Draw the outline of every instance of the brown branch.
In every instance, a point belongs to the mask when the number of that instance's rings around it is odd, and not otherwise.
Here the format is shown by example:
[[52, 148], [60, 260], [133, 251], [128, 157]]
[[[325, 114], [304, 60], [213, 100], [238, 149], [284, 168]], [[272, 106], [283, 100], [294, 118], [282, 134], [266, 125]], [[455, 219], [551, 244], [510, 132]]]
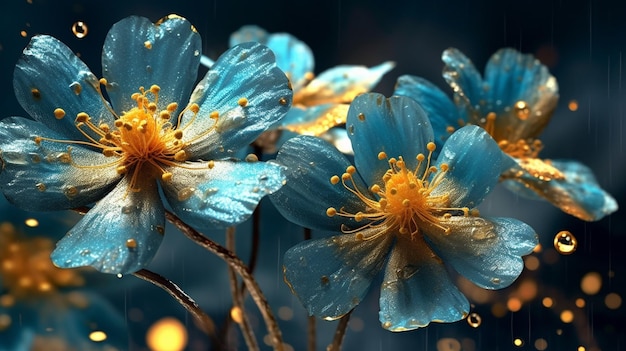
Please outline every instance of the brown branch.
[[229, 250], [218, 244], [205, 236], [188, 225], [171, 212], [166, 211], [166, 218], [180, 230], [185, 235], [192, 241], [211, 252], [223, 260], [234, 269], [241, 278], [255, 303], [259, 309], [267, 327], [271, 342], [274, 350], [283, 351], [283, 341], [281, 331], [265, 297], [256, 281], [244, 263], [235, 255]]

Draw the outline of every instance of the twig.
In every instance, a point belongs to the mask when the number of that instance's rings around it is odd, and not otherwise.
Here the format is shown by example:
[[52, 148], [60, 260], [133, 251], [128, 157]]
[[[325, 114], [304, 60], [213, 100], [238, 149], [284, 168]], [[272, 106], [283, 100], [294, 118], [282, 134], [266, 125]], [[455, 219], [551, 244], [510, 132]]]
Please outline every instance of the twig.
[[307, 349], [309, 351], [315, 351], [316, 349], [316, 317], [314, 316], [308, 316], [307, 325], [307, 338], [308, 336]]
[[[232, 297], [234, 313], [231, 312], [231, 317], [239, 326], [249, 351], [258, 351], [259, 347], [250, 324], [249, 318], [244, 309], [243, 296], [238, 286], [237, 276], [235, 271], [229, 264], [228, 268], [228, 272]], [[235, 227], [229, 227], [226, 231], [226, 247], [233, 252], [235, 252]]]
[[267, 327], [274, 350], [279, 351], [283, 351], [283, 341], [280, 329], [266, 299], [257, 283], [243, 262], [229, 250], [220, 245], [208, 238], [185, 223], [171, 212], [166, 211], [166, 218], [191, 240], [197, 244], [213, 253], [225, 261], [239, 274], [245, 284], [247, 289], [260, 311]]
[[198, 305], [195, 301], [174, 283], [160, 275], [151, 271], [144, 269], [142, 269], [132, 274], [135, 276], [151, 283], [167, 292], [173, 297], [190, 313], [194, 316], [201, 329], [208, 334], [214, 343], [218, 343], [215, 333], [215, 326], [212, 320]]
[[[316, 351], [316, 316], [309, 316], [307, 320], [307, 340], [308, 338], [307, 347], [307, 351]], [[312, 232], [310, 228], [304, 228], [304, 240], [310, 240], [312, 236]]]
[[327, 347], [327, 351], [340, 351], [342, 344], [346, 331], [347, 326], [352, 312], [352, 310], [340, 318], [339, 322], [336, 329], [332, 344]]

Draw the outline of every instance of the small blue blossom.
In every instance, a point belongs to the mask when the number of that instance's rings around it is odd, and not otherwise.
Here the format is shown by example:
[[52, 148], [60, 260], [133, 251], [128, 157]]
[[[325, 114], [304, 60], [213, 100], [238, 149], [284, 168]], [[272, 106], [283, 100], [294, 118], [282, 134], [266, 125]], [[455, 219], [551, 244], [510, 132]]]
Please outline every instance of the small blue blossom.
[[350, 65], [340, 65], [322, 72], [316, 77], [314, 73], [314, 59], [312, 51], [305, 43], [288, 33], [276, 33], [270, 34], [258, 26], [249, 25], [241, 28], [232, 34], [230, 40], [231, 46], [250, 41], [258, 42], [268, 46], [275, 53], [278, 67], [287, 74], [294, 92], [292, 108], [281, 122], [280, 127], [285, 130], [300, 134], [320, 136], [331, 128], [345, 123], [347, 111], [350, 103], [357, 95], [371, 90], [389, 70], [396, 65], [392, 62], [386, 62], [370, 68], [364, 66]]
[[[261, 198], [279, 188], [285, 178], [280, 166], [261, 162], [241, 162], [229, 159], [237, 150], [250, 143], [265, 130], [275, 126], [289, 109], [293, 97], [287, 78], [276, 65], [273, 53], [265, 46], [255, 43], [246, 43], [233, 47], [220, 57], [193, 90], [200, 59], [201, 42], [199, 34], [187, 20], [175, 15], [171, 15], [154, 24], [144, 17], [129, 17], [115, 24], [106, 37], [102, 56], [103, 78], [98, 79], [68, 47], [53, 37], [42, 35], [33, 37], [15, 68], [14, 87], [17, 99], [34, 120], [12, 116], [0, 121], [0, 187], [9, 201], [26, 210], [56, 210], [95, 205], [58, 243], [52, 255], [53, 262], [60, 267], [92, 266], [103, 272], [124, 274], [137, 271], [149, 263], [161, 243], [165, 225], [164, 206], [160, 193], [164, 195], [171, 209], [186, 222], [198, 227], [235, 225], [247, 219]], [[103, 86], [110, 101], [104, 99]]]
[[347, 118], [347, 129], [354, 148], [354, 166], [346, 157], [325, 141], [311, 136], [298, 136], [286, 142], [278, 153], [276, 161], [288, 167], [286, 185], [270, 197], [281, 213], [290, 221], [308, 228], [340, 234], [326, 238], [305, 241], [289, 249], [284, 256], [284, 278], [311, 315], [331, 320], [345, 315], [362, 301], [378, 273], [385, 271], [381, 289], [379, 318], [383, 327], [392, 331], [412, 330], [433, 322], [452, 322], [464, 318], [469, 312], [469, 302], [453, 283], [446, 264], [482, 288], [497, 289], [510, 285], [524, 268], [521, 256], [531, 252], [537, 243], [536, 234], [528, 225], [512, 218], [482, 218], [476, 209], [497, 182], [500, 174], [515, 163], [504, 154], [484, 130], [475, 126], [463, 127], [449, 137], [435, 161], [432, 127], [423, 109], [412, 99], [397, 96], [386, 99], [381, 94], [367, 93], [357, 97], [351, 105]]
[[431, 119], [435, 133], [435, 142], [440, 146], [457, 127], [469, 124], [481, 126], [497, 141], [500, 148], [517, 163], [501, 175], [505, 185], [517, 193], [531, 198], [547, 200], [567, 213], [587, 221], [598, 220], [617, 210], [618, 206], [614, 198], [599, 186], [591, 170], [580, 162], [569, 160], [543, 160], [537, 157], [543, 146], [537, 137], [548, 123], [556, 107], [558, 99], [558, 86], [555, 78], [549, 72], [547, 68], [531, 55], [518, 53], [515, 49], [505, 48], [495, 53], [486, 65], [484, 79], [468, 58], [456, 49], [447, 49], [442, 56], [445, 65], [443, 76], [454, 91], [454, 103], [444, 92], [423, 78], [407, 75], [399, 77], [394, 94], [411, 97], [422, 105]]

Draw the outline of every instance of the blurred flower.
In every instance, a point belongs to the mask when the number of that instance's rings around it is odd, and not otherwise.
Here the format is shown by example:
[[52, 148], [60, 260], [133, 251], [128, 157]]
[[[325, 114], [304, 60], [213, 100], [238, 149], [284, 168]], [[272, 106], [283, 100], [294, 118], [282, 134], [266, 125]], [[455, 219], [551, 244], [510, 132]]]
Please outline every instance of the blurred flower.
[[122, 350], [126, 339], [123, 320], [106, 301], [99, 296], [81, 289], [85, 282], [79, 269], [61, 269], [54, 266], [49, 257], [54, 245], [51, 239], [44, 237], [27, 237], [17, 231], [11, 222], [1, 222], [0, 230], [0, 350], [45, 350], [50, 351], [81, 350]]
[[[269, 34], [263, 29], [257, 26], [249, 25], [243, 27], [231, 35], [230, 42], [231, 47], [241, 43], [253, 41], [267, 45], [276, 55], [277, 66], [284, 71], [289, 79], [294, 92], [292, 107], [280, 124], [281, 129], [300, 134], [320, 136], [332, 128], [345, 123], [347, 111], [350, 103], [357, 95], [370, 91], [395, 64], [389, 61], [370, 68], [364, 66], [346, 65], [337, 66], [323, 72], [316, 77], [313, 72], [314, 68], [314, 59], [312, 51], [305, 43], [288, 33], [279, 33]], [[261, 145], [271, 150], [275, 144], [275, 139], [273, 144], [265, 143]]]
[[363, 299], [376, 275], [386, 266], [381, 290], [379, 318], [384, 328], [394, 331], [415, 329], [433, 322], [451, 322], [464, 318], [469, 310], [469, 303], [453, 282], [443, 263], [450, 265], [459, 273], [483, 288], [494, 289], [506, 287], [516, 279], [523, 267], [521, 256], [531, 252], [537, 241], [535, 233], [528, 225], [512, 218], [483, 218], [475, 209], [496, 183], [501, 172], [511, 167], [513, 161], [505, 155], [483, 129], [473, 126], [462, 127], [447, 140], [438, 160], [433, 159], [433, 131], [424, 111], [411, 99], [397, 96], [386, 99], [381, 94], [367, 93], [356, 98], [348, 111], [347, 129], [355, 151], [355, 166], [326, 141], [303, 135], [287, 141], [278, 153], [276, 161], [288, 167], [287, 184], [270, 197], [284, 216], [297, 224], [317, 230], [343, 233], [329, 238], [305, 241], [288, 250], [284, 258], [285, 279], [311, 315], [329, 319], [336, 319], [349, 312]]
[[[192, 92], [200, 59], [201, 40], [194, 27], [184, 18], [171, 15], [154, 24], [144, 17], [129, 17], [112, 26], [104, 43], [102, 59], [104, 78], [99, 80], [69, 48], [53, 37], [42, 35], [33, 38], [15, 68], [14, 87], [19, 102], [35, 121], [17, 116], [0, 121], [0, 186], [8, 200], [26, 210], [53, 210], [74, 208], [97, 203], [58, 244], [51, 257], [59, 267], [91, 266], [106, 273], [131, 273], [144, 267], [153, 257], [164, 235], [164, 206], [159, 193], [161, 189], [171, 209], [193, 226], [230, 226], [246, 219], [263, 196], [278, 189], [284, 180], [280, 166], [259, 162], [239, 162], [228, 159], [238, 149], [250, 143], [262, 132], [275, 125], [289, 108], [293, 96], [284, 73], [276, 67], [273, 55], [269, 49], [257, 43], [247, 43], [234, 47], [221, 56]], [[101, 85], [105, 86], [110, 103], [104, 99]]]
[[481, 126], [495, 139], [502, 150], [517, 162], [515, 166], [503, 172], [502, 177], [506, 186], [520, 194], [531, 198], [547, 200], [567, 213], [587, 221], [598, 220], [618, 209], [615, 199], [599, 186], [591, 170], [579, 162], [567, 160], [543, 160], [537, 157], [543, 146], [538, 136], [550, 120], [558, 101], [558, 88], [556, 80], [549, 72], [547, 68], [531, 55], [525, 55], [507, 47], [493, 54], [485, 68], [485, 78], [483, 79], [470, 60], [456, 49], [445, 50], [442, 56], [445, 65], [443, 76], [454, 91], [454, 103], [438, 87], [421, 78], [407, 75], [399, 77], [394, 94], [408, 96], [419, 102], [429, 114], [435, 133], [435, 141], [439, 146], [459, 126], [470, 124]]

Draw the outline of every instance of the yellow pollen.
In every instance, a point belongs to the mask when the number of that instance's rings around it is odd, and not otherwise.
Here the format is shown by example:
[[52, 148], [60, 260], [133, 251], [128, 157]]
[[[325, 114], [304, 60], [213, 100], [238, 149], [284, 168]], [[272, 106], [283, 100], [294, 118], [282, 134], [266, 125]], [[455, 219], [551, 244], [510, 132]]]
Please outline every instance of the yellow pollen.
[[212, 159], [211, 161], [208, 161], [207, 165], [209, 169], [213, 169], [215, 165], [215, 163]]
[[242, 107], [243, 107], [247, 106], [248, 102], [248, 99], [244, 97], [243, 97], [238, 100], [238, 104]]
[[218, 119], [219, 117], [219, 112], [217, 111], [212, 111], [209, 115], [210, 118], [213, 119]]
[[332, 217], [336, 215], [337, 214], [337, 210], [335, 208], [331, 207], [329, 207], [326, 211], [326, 213], [328, 217]]
[[[185, 131], [196, 119], [200, 109], [198, 104], [192, 103], [185, 107], [172, 122], [171, 118], [173, 113], [178, 110], [178, 104], [174, 102], [159, 102], [159, 95], [161, 88], [157, 85], [151, 85], [149, 89], [141, 87], [131, 96], [136, 105], [120, 115], [109, 109], [116, 119], [111, 127], [106, 123], [94, 123], [86, 111], [76, 114], [75, 127], [84, 136], [84, 140], [75, 141], [54, 139], [38, 136], [33, 139], [39, 145], [42, 141], [70, 144], [78, 144], [101, 150], [102, 154], [112, 160], [105, 164], [76, 164], [71, 157], [70, 146], [62, 161], [78, 168], [100, 169], [114, 166], [118, 174], [129, 177], [129, 191], [140, 191], [139, 182], [145, 179], [160, 179], [164, 181], [171, 181], [173, 173], [165, 170], [172, 166], [193, 170], [207, 169], [203, 166], [186, 162], [189, 157], [185, 149], [188, 145], [214, 131], [214, 126], [207, 128], [202, 132], [184, 141]], [[57, 107], [54, 112], [55, 117], [62, 119], [66, 112]], [[106, 79], [100, 79], [100, 83], [106, 85]], [[165, 110], [158, 107], [166, 105]], [[213, 163], [209, 163], [209, 168], [213, 167]], [[107, 101], [101, 95], [102, 101]]]
[[195, 114], [197, 114], [199, 112], [199, 108], [200, 109], [198, 104], [194, 103], [193, 102], [190, 106], [189, 104], [189, 110], [193, 112]]
[[172, 113], [173, 112], [177, 110], [178, 106], [178, 104], [174, 102], [169, 104], [168, 104], [166, 108], [168, 112]]
[[99, 84], [104, 85], [102, 86], [106, 86], [108, 83], [108, 82], [105, 78], [100, 78], [99, 80]]
[[176, 161], [183, 162], [187, 160], [187, 156], [185, 151], [183, 150], [179, 150], [179, 151], [175, 153], [174, 158]]
[[83, 122], [82, 123], [86, 122], [90, 120], [90, 118], [88, 114], [84, 112], [81, 112], [77, 114], [76, 118], [76, 122], [79, 123]]
[[62, 108], [56, 108], [53, 113], [54, 113], [55, 118], [60, 120], [61, 119], [65, 116], [66, 113], [65, 112]]
[[[347, 190], [358, 197], [365, 207], [355, 213], [348, 212], [342, 208], [338, 210], [334, 207], [330, 207], [326, 210], [327, 216], [339, 216], [351, 218], [360, 225], [355, 228], [342, 227], [342, 232], [355, 234], [357, 239], [368, 240], [389, 233], [397, 233], [401, 235], [409, 235], [413, 238], [420, 233], [422, 227], [426, 226], [439, 228], [443, 233], [450, 233], [450, 228], [445, 225], [445, 221], [453, 216], [468, 215], [470, 209], [450, 207], [449, 194], [437, 194], [433, 192], [441, 183], [450, 167], [446, 164], [436, 167], [431, 164], [431, 158], [436, 146], [431, 142], [426, 145], [428, 155], [419, 154], [410, 166], [402, 156], [387, 159], [385, 152], [380, 152], [377, 156], [379, 160], [386, 159], [389, 168], [381, 178], [382, 182], [371, 185], [368, 192], [364, 192], [358, 188], [352, 176], [356, 171], [355, 166], [349, 166], [341, 177], [335, 176], [331, 177], [331, 183], [336, 184], [340, 181]], [[381, 228], [381, 230], [363, 231], [368, 228]]]

